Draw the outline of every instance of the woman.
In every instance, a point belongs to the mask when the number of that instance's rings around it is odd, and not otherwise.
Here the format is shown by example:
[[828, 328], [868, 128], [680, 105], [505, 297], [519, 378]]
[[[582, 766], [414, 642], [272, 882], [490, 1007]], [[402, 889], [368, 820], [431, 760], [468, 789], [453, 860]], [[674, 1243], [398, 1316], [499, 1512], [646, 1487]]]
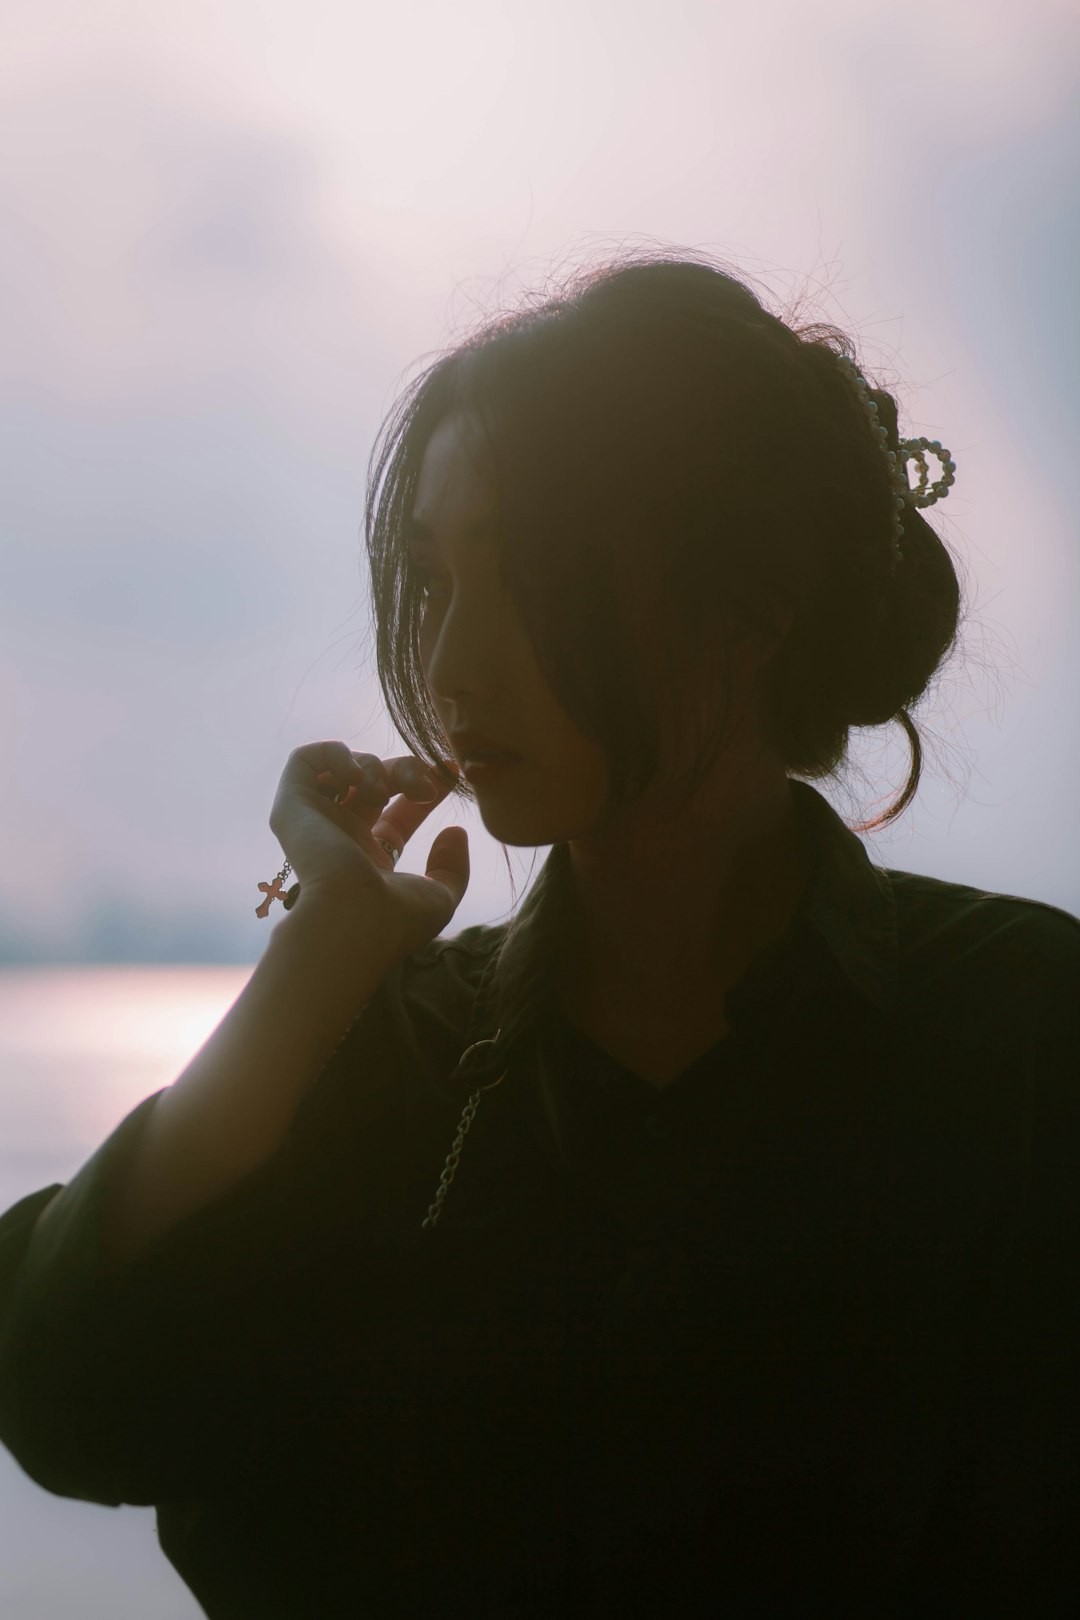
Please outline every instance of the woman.
[[[407, 393], [372, 460], [367, 535], [382, 691], [410, 755], [387, 761], [322, 742], [291, 755], [270, 820], [301, 883], [242, 996], [181, 1078], [134, 1109], [73, 1179], [25, 1198], [1, 1220], [0, 1438], [45, 1490], [104, 1504], [155, 1503], [162, 1548], [213, 1620], [337, 1614], [532, 1616], [779, 1614], [1071, 1614], [1080, 1578], [1074, 1405], [1079, 921], [1057, 907], [873, 865], [857, 835], [896, 818], [917, 791], [922, 747], [910, 714], [956, 642], [961, 592], [947, 548], [896, 487], [904, 461], [892, 396], [853, 388], [842, 332], [788, 325], [715, 264], [658, 255], [605, 266], [442, 356]], [[486, 828], [505, 845], [552, 848], [513, 921], [442, 936], [469, 882], [465, 829], [440, 831], [421, 876], [393, 870], [403, 845], [447, 792], [474, 793]], [[912, 773], [888, 815], [850, 830], [809, 782], [839, 773], [852, 729], [895, 719], [912, 742]]]

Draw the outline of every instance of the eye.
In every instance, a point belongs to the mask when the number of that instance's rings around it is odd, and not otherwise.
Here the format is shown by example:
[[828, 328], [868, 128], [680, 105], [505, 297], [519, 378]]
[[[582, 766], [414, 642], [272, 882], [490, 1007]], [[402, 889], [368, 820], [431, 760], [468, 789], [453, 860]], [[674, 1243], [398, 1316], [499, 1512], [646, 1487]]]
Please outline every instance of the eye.
[[438, 600], [439, 596], [429, 586], [428, 581], [437, 581], [438, 577], [432, 571], [414, 563], [413, 571], [419, 580], [423, 598], [426, 602]]

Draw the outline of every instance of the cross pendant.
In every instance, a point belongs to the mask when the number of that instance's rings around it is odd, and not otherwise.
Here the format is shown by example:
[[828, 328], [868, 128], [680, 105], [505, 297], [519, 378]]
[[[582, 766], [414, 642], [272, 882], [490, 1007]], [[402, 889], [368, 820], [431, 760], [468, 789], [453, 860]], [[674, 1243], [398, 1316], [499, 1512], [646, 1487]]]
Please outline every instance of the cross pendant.
[[272, 885], [261, 881], [258, 885], [259, 890], [264, 893], [266, 897], [256, 909], [256, 916], [263, 918], [268, 915], [270, 904], [275, 898], [284, 899], [281, 890], [283, 879], [279, 874], [274, 880]]

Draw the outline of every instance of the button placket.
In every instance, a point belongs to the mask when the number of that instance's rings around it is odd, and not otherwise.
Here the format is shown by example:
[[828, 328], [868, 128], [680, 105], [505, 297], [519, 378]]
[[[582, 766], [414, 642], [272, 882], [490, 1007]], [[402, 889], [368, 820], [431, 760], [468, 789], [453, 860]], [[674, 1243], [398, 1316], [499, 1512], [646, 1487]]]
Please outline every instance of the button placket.
[[673, 1127], [671, 1118], [668, 1113], [660, 1110], [652, 1110], [642, 1119], [642, 1127], [649, 1136], [656, 1140], [667, 1140], [671, 1138]]

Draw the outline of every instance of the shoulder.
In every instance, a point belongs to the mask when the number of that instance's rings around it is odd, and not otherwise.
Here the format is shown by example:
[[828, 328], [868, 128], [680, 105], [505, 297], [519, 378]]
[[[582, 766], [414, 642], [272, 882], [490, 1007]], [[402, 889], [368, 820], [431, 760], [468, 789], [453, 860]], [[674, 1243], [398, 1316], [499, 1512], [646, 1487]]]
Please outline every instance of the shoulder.
[[1004, 954], [1039, 946], [1064, 965], [1080, 970], [1080, 918], [1050, 902], [944, 880], [921, 874], [880, 867], [891, 888], [896, 907], [898, 938], [901, 948], [940, 945], [987, 954]]
[[302, 1103], [292, 1131], [298, 1137], [326, 1130], [342, 1108], [360, 1107], [373, 1115], [396, 1100], [403, 1105], [436, 1095], [432, 1089], [455, 1069], [477, 990], [493, 954], [505, 936], [506, 925], [473, 925], [450, 937], [439, 937], [395, 964], [353, 1022]]
[[895, 904], [897, 957], [900, 980], [912, 1010], [941, 1009], [981, 1047], [1000, 1039], [1074, 1047], [1080, 1042], [1080, 918], [1050, 902], [883, 867]]
[[479, 976], [492, 955], [502, 944], [507, 934], [509, 924], [472, 924], [449, 936], [441, 935], [404, 960], [406, 979], [427, 976]]
[[398, 1001], [405, 1017], [431, 1021], [458, 1028], [467, 1014], [485, 972], [505, 939], [508, 924], [474, 924], [449, 937], [440, 936], [399, 964], [385, 987], [389, 995]]

